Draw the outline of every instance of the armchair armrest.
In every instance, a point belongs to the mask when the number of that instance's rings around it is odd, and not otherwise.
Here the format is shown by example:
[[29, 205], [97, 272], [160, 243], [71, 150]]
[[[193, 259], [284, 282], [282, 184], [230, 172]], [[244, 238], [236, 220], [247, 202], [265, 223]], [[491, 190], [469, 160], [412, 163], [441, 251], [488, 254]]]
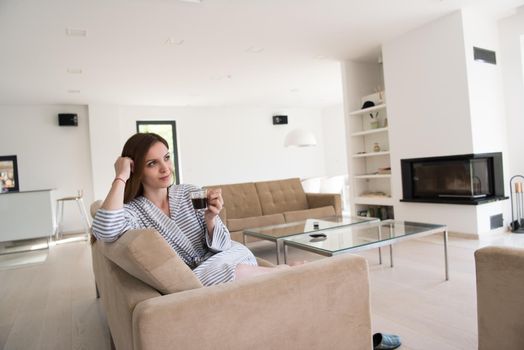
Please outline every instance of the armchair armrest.
[[478, 331], [479, 350], [509, 349], [524, 349], [524, 310], [524, 302], [522, 298], [524, 294], [524, 249], [507, 247], [484, 247], [475, 252], [477, 287]]
[[323, 259], [300, 266], [245, 280], [181, 292], [154, 298], [138, 303], [133, 314], [133, 330], [135, 350], [156, 349], [171, 349], [175, 343], [179, 349], [195, 348], [197, 343], [200, 349], [347, 349], [349, 343], [353, 349], [372, 349], [368, 275], [368, 269], [365, 258], [349, 255]]
[[308, 202], [309, 208], [315, 208], [327, 206], [333, 206], [335, 210], [336, 215], [341, 215], [342, 213], [341, 202], [341, 198], [340, 194], [322, 193], [306, 193], [306, 197]]

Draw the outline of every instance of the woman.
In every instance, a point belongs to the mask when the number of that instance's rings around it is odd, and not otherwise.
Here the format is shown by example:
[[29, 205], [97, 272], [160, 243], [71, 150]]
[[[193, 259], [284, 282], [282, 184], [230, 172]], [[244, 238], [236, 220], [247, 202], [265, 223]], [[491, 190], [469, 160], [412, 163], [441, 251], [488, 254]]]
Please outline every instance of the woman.
[[209, 190], [207, 196], [208, 206], [205, 211], [194, 211], [189, 193], [198, 188], [190, 185], [172, 185], [173, 165], [169, 155], [168, 144], [161, 136], [151, 133], [138, 133], [131, 137], [124, 146], [121, 157], [116, 160], [115, 167], [116, 176], [109, 192], [103, 204], [96, 214], [93, 224], [93, 234], [97, 239], [107, 242], [115, 241], [121, 235], [131, 229], [153, 228], [157, 230], [185, 263], [192, 269], [203, 285], [207, 286], [271, 272], [279, 269], [259, 267], [254, 256], [245, 246], [231, 240], [227, 229], [218, 216], [224, 204], [220, 190]]

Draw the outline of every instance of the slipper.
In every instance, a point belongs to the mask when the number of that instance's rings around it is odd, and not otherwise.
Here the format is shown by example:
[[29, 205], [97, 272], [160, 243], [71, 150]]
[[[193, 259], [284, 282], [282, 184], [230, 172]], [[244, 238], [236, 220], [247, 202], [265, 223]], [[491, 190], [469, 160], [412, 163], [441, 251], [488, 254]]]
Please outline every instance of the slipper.
[[373, 342], [374, 350], [392, 350], [398, 348], [401, 344], [400, 337], [396, 335], [381, 333], [375, 333], [373, 336]]

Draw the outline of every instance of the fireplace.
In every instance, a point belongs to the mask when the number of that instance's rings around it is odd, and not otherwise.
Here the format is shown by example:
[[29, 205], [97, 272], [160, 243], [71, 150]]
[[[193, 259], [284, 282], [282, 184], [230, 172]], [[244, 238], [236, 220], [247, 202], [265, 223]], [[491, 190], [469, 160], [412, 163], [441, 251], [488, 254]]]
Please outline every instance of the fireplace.
[[408, 159], [401, 160], [403, 195], [403, 202], [423, 202], [457, 204], [470, 204], [474, 205], [497, 200], [507, 199], [504, 194], [503, 172], [502, 165], [502, 153], [489, 153], [485, 154], [474, 154], [424, 158]]

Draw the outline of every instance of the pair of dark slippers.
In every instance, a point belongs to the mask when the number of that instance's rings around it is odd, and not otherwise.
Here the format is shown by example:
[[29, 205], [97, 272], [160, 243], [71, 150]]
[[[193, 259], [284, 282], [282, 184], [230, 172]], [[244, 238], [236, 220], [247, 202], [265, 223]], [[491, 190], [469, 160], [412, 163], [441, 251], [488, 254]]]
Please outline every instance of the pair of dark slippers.
[[373, 336], [373, 349], [376, 350], [392, 350], [398, 348], [401, 344], [400, 337], [396, 335], [391, 334], [379, 333], [375, 333]]

